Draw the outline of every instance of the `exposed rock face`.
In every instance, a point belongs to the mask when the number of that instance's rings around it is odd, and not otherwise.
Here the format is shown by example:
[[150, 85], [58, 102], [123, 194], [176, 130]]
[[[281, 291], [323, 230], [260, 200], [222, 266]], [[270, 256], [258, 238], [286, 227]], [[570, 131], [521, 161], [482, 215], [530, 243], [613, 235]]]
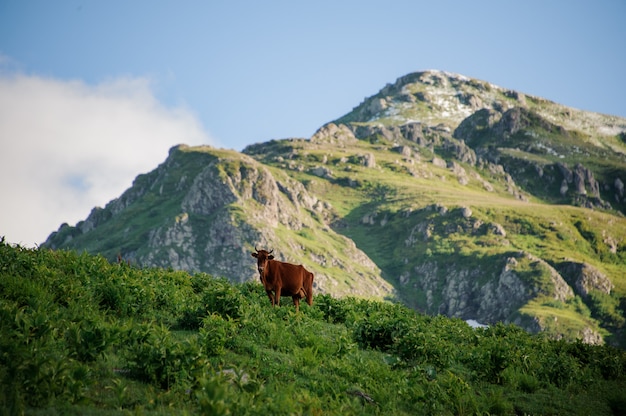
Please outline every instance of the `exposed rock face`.
[[393, 142], [396, 141], [406, 140], [414, 142], [420, 146], [440, 145], [442, 138], [449, 135], [446, 131], [425, 125], [421, 123], [410, 123], [405, 125], [399, 126], [365, 125], [359, 124], [347, 124], [346, 127], [353, 131], [355, 138], [362, 139], [379, 136]]
[[[411, 279], [410, 275], [403, 275], [404, 284], [414, 281], [426, 294], [428, 312], [448, 315], [466, 319], [475, 319], [484, 323], [494, 323], [500, 321], [517, 323], [532, 332], [538, 332], [541, 326], [535, 321], [519, 320], [516, 313], [520, 307], [539, 294], [550, 295], [556, 300], [565, 301], [573, 296], [572, 289], [555, 269], [542, 260], [528, 253], [519, 252], [516, 256], [507, 257], [502, 268], [495, 278], [481, 284], [480, 282], [486, 271], [480, 268], [467, 269], [454, 265], [445, 265], [427, 262], [414, 269], [415, 276]], [[521, 277], [529, 264], [535, 270], [544, 270], [551, 275], [552, 288], [539, 287]], [[440, 303], [435, 302], [440, 298]]]
[[477, 111], [470, 116], [464, 119], [454, 131], [454, 137], [458, 139], [463, 140], [471, 146], [475, 145], [480, 138], [483, 137], [486, 131], [490, 131], [494, 126], [502, 117], [501, 113], [491, 109], [484, 108]]
[[316, 166], [310, 170], [311, 173], [317, 176], [327, 178], [331, 178], [333, 177], [332, 172], [329, 168], [322, 166]]
[[[524, 106], [515, 106], [503, 112], [495, 108], [484, 108], [477, 111], [462, 121], [454, 131], [453, 137], [467, 144], [474, 152], [479, 164], [481, 160], [496, 164], [504, 163], [509, 166], [507, 172], [515, 183], [529, 193], [540, 193], [561, 204], [566, 198], [573, 204], [590, 208], [611, 209], [610, 204], [603, 199], [602, 192], [618, 203], [624, 202], [623, 193], [623, 182], [615, 180], [611, 183], [601, 183], [596, 179], [593, 171], [580, 162], [573, 163], [573, 168], [568, 167], [567, 163], [559, 160], [579, 159], [577, 155], [583, 152], [579, 147], [566, 144], [574, 141], [579, 132], [571, 132], [559, 124], [554, 123], [554, 115], [541, 114]], [[605, 150], [593, 149], [599, 159], [606, 155]], [[537, 175], [534, 179], [528, 175], [529, 170], [535, 171]], [[471, 156], [464, 160], [468, 163], [476, 163]], [[518, 190], [511, 188], [512, 193], [524, 197]], [[540, 162], [529, 155], [539, 155]], [[547, 138], [555, 135], [560, 138], [553, 140]], [[609, 174], [614, 175], [616, 170], [612, 170]], [[546, 162], [552, 158], [553, 163]], [[560, 178], [557, 172], [562, 173]]]
[[362, 156], [362, 158], [363, 162], [362, 162], [365, 167], [372, 168], [376, 167], [376, 163], [374, 155], [372, 153], [368, 153]]
[[505, 265], [496, 280], [492, 280], [480, 289], [480, 305], [476, 314], [482, 322], [492, 323], [499, 321], [506, 321], [511, 315], [515, 311], [529, 299], [532, 297], [532, 293], [527, 286], [518, 276], [515, 271], [515, 267], [518, 263], [514, 256], [507, 259]]
[[556, 165], [560, 171], [563, 177], [563, 181], [564, 181], [568, 184], [572, 183], [573, 181], [573, 173], [566, 165], [561, 163], [557, 163]]
[[566, 261], [557, 266], [559, 271], [564, 277], [575, 289], [577, 294], [584, 298], [588, 296], [591, 291], [598, 291], [603, 293], [610, 294], [613, 288], [613, 284], [608, 277], [592, 266], [586, 263], [581, 263], [570, 261]]
[[[586, 195], [587, 193], [586, 185], [589, 187], [589, 192], [593, 197], [600, 198], [599, 188], [599, 184], [594, 178], [593, 172], [582, 165], [583, 164], [578, 163], [575, 167], [574, 174], [574, 182], [576, 187], [580, 194]], [[583, 184], [579, 187], [578, 183]]]
[[604, 339], [600, 333], [586, 326], [582, 331], [580, 335], [581, 341], [588, 344], [597, 345], [604, 345]]
[[[189, 212], [202, 215], [210, 215], [227, 204], [234, 203], [237, 199], [237, 191], [220, 177], [219, 171], [216, 166], [217, 160], [205, 167], [194, 179], [191, 186], [182, 201], [181, 207], [184, 212]], [[251, 188], [243, 191], [251, 194]], [[241, 183], [240, 178], [234, 180]], [[230, 185], [232, 185], [232, 180], [230, 180]]]
[[391, 149], [394, 151], [401, 154], [402, 156], [406, 158], [410, 158], [412, 153], [410, 147], [406, 146], [398, 146]]
[[[275, 248], [277, 259], [306, 265], [315, 275], [315, 287], [318, 292], [328, 291], [336, 295], [364, 295], [382, 298], [394, 296], [393, 286], [381, 278], [381, 270], [351, 241], [326, 227], [319, 243], [327, 248], [323, 252], [307, 251], [293, 239], [281, 237], [275, 230], [281, 228], [292, 233], [305, 229], [314, 229], [316, 221], [331, 222], [336, 215], [328, 202], [322, 201], [307, 191], [302, 183], [285, 175], [274, 176], [267, 167], [248, 156], [206, 148], [196, 150], [182, 145], [171, 150], [168, 159], [154, 171], [139, 178], [132, 187], [118, 199], [112, 201], [104, 208], [95, 209], [89, 217], [75, 228], [65, 226], [49, 238], [48, 246], [54, 248], [58, 244], [65, 244], [71, 236], [93, 232], [112, 219], [127, 224], [128, 238], [132, 238], [132, 232], [145, 236], [145, 244], [137, 248], [120, 245], [119, 254], [134, 264], [145, 267], [168, 267], [193, 272], [202, 271], [237, 282], [256, 279], [257, 273], [249, 253], [254, 246]], [[128, 208], [141, 213], [136, 207], [144, 205], [144, 197], [150, 200], [153, 207], [167, 206], [172, 215], [154, 216], [154, 222], [144, 221], [150, 225], [145, 231], [136, 230], [137, 225], [133, 224], [135, 215], [127, 213]], [[318, 134], [318, 140], [355, 140], [350, 130], [334, 126], [328, 126]], [[354, 280], [347, 284], [338, 282], [335, 276], [337, 269]], [[313, 172], [328, 178], [331, 174], [330, 169], [323, 166]], [[170, 172], [186, 166], [185, 174], [175, 178]], [[364, 158], [364, 164], [375, 163], [372, 155]], [[331, 248], [334, 244], [342, 250], [343, 257]], [[67, 234], [64, 240], [59, 242], [58, 234]], [[342, 260], [346, 255], [351, 261]]]
[[370, 103], [369, 103], [366, 111], [370, 114], [375, 115], [380, 112], [384, 110], [388, 107], [387, 101], [383, 98], [378, 98], [370, 101]]
[[506, 237], [506, 231], [502, 225], [497, 223], [492, 223], [488, 225], [490, 230], [493, 234], [501, 236]]
[[[508, 317], [531, 297], [527, 287], [510, 267], [505, 266], [497, 279], [480, 286], [477, 282], [484, 272], [479, 269], [470, 270], [446, 268], [446, 273], [441, 273], [439, 265], [432, 263], [426, 263], [415, 269], [416, 280], [426, 293], [429, 312], [438, 313], [465, 319], [476, 319], [481, 322], [492, 323], [499, 321], [506, 321]], [[443, 274], [447, 276], [442, 283], [438, 277]], [[435, 299], [442, 299], [439, 304], [435, 304]]]
[[446, 168], [447, 166], [447, 165], [446, 161], [438, 157], [433, 157], [432, 162], [433, 165], [442, 168]]
[[334, 123], [328, 123], [319, 129], [311, 138], [311, 143], [330, 143], [344, 145], [348, 145], [356, 141], [356, 139], [352, 131], [346, 126], [342, 124], [338, 125]]

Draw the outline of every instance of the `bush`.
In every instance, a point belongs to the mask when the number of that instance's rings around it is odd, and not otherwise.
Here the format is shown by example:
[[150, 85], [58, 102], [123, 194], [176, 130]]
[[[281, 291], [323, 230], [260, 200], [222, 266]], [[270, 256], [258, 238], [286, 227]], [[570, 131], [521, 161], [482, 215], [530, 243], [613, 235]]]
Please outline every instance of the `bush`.
[[129, 315], [129, 307], [132, 303], [132, 300], [126, 286], [126, 283], [116, 276], [107, 276], [102, 279], [97, 285], [94, 291], [97, 297], [97, 303], [103, 312], [112, 312], [120, 317]]
[[522, 372], [518, 367], [508, 367], [502, 372], [503, 384], [517, 390], [527, 393], [533, 393], [540, 389], [541, 385], [540, 381], [535, 376]]
[[200, 314], [207, 314], [216, 313], [225, 318], [239, 319], [243, 315], [246, 304], [246, 300], [237, 289], [229, 282], [225, 279], [214, 279], [210, 286], [206, 287], [202, 293], [202, 304]]
[[362, 348], [371, 348], [383, 351], [388, 351], [392, 350], [398, 338], [406, 334], [409, 328], [409, 324], [407, 314], [395, 305], [389, 305], [379, 304], [372, 302], [363, 301], [361, 307], [365, 305], [365, 312], [366, 316], [355, 323], [353, 332], [355, 340]]
[[219, 314], [211, 314], [202, 320], [202, 325], [199, 331], [200, 343], [204, 352], [210, 356], [223, 354], [225, 350], [224, 347], [227, 341], [232, 335], [233, 327], [231, 323], [225, 320]]
[[195, 275], [192, 281], [193, 291], [200, 290], [200, 292], [193, 294], [189, 294], [184, 306], [181, 310], [175, 325], [180, 329], [197, 330], [201, 328], [203, 320], [212, 314], [216, 314], [225, 319], [241, 319], [249, 308], [249, 303], [240, 290], [225, 279], [206, 278], [207, 275]]
[[70, 355], [83, 362], [94, 362], [112, 343], [115, 335], [101, 321], [93, 319], [87, 318], [81, 321], [69, 323], [65, 335], [65, 340], [70, 352]]
[[420, 331], [416, 329], [407, 332], [398, 339], [395, 350], [402, 359], [418, 365], [432, 365], [439, 371], [447, 368], [452, 364], [454, 357], [453, 344], [445, 340], [438, 337], [430, 331]]
[[530, 335], [517, 326], [498, 323], [487, 328], [475, 330], [478, 335], [475, 347], [462, 356], [462, 362], [470, 368], [478, 379], [495, 384], [500, 384], [504, 381], [502, 372], [509, 367], [515, 367], [526, 373], [532, 373], [539, 364], [533, 355], [536, 348]]
[[19, 414], [27, 404], [34, 407], [46, 407], [56, 398], [72, 401], [76, 401], [81, 397], [82, 387], [89, 382], [88, 373], [70, 357], [62, 339], [57, 339], [57, 334], [62, 334], [64, 323], [58, 320], [57, 315], [51, 311], [43, 309], [20, 308], [14, 303], [0, 301], [0, 385], [7, 387], [0, 390], [0, 408], [12, 409], [10, 413]]
[[197, 367], [205, 364], [200, 349], [194, 337], [180, 342], [174, 339], [171, 332], [165, 326], [150, 324], [139, 324], [132, 326], [126, 335], [125, 343], [128, 345], [124, 351], [125, 360], [131, 376], [138, 380], [150, 383], [163, 389], [168, 389], [180, 382], [190, 380]]
[[323, 294], [316, 296], [315, 303], [318, 309], [322, 312], [324, 320], [328, 322], [341, 324], [347, 321], [352, 313], [352, 305], [357, 300], [350, 298], [342, 299], [338, 299], [326, 294]]

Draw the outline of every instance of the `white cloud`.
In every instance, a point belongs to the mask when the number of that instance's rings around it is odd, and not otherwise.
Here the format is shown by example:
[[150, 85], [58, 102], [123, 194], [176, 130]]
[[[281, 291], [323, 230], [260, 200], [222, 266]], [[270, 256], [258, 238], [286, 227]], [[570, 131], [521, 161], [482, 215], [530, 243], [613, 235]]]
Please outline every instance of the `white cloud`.
[[0, 191], [2, 196], [0, 204], [0, 236], [5, 236], [7, 241], [31, 247], [42, 242], [64, 222], [73, 224], [86, 218], [93, 206], [103, 206], [126, 190], [138, 174], [150, 171], [166, 159], [169, 148], [180, 143], [194, 145], [214, 143], [191, 112], [182, 108], [166, 108], [155, 99], [149, 81], [139, 78], [119, 79], [93, 86], [77, 81], [63, 81], [19, 74], [0, 75]]

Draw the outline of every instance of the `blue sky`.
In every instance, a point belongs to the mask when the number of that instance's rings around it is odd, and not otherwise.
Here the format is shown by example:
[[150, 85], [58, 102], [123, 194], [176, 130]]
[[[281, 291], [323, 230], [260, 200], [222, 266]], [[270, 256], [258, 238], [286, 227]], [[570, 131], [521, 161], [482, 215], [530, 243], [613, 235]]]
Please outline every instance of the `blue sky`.
[[344, 115], [364, 99], [407, 73], [427, 69], [438, 69], [462, 74], [581, 109], [626, 117], [626, 53], [626, 2], [622, 0], [572, 1], [462, 1], [340, 1], [86, 1], [0, 0], [0, 164], [12, 174], [0, 179], [0, 190], [14, 196], [0, 207], [0, 233], [10, 241], [26, 245], [40, 243], [63, 222], [73, 224], [85, 218], [93, 206], [103, 206], [128, 188], [137, 174], [152, 170], [167, 157], [167, 148], [179, 143], [204, 144], [241, 150], [249, 144], [287, 137], [309, 137], [323, 124]]

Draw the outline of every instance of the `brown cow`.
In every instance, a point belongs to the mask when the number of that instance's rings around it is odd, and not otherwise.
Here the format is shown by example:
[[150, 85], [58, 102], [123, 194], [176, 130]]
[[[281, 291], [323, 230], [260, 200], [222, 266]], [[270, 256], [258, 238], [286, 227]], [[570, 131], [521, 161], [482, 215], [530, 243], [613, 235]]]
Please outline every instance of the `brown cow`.
[[308, 271], [301, 265], [296, 265], [275, 260], [272, 254], [273, 251], [259, 250], [255, 248], [255, 252], [250, 254], [257, 259], [257, 266], [260, 276], [261, 281], [271, 302], [272, 306], [279, 305], [281, 296], [291, 296], [298, 312], [300, 299], [306, 297], [307, 304], [312, 305], [313, 297], [313, 286], [314, 274]]

